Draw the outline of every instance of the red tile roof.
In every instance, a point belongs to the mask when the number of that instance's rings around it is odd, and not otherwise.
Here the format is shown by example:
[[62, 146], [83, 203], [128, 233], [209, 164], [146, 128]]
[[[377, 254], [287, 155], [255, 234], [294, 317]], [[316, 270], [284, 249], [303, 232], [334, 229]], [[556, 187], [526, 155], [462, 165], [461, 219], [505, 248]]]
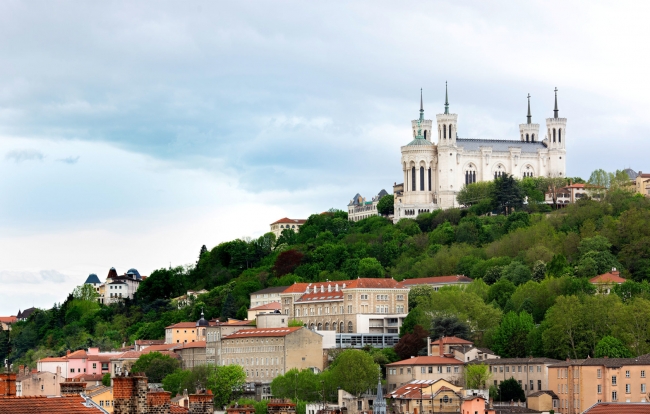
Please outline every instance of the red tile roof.
[[135, 343], [137, 345], [159, 345], [164, 344], [164, 340], [136, 340]]
[[180, 347], [181, 343], [175, 343], [171, 344], [152, 345], [144, 349], [142, 352], [152, 352], [169, 351]]
[[179, 406], [180, 405], [171, 404], [170, 407], [170, 414], [184, 414], [189, 413], [189, 410], [190, 409]]
[[39, 414], [43, 413], [54, 414], [98, 414], [102, 411], [93, 407], [84, 407], [85, 399], [78, 395], [74, 396], [56, 397], [0, 397], [0, 413], [23, 414]]
[[295, 283], [292, 285], [287, 287], [282, 293], [305, 293], [307, 288], [312, 284], [308, 283]]
[[471, 345], [474, 343], [473, 342], [460, 338], [453, 336], [450, 336], [446, 337], [442, 337], [435, 341], [432, 341], [432, 344], [437, 344], [441, 345], [448, 344], [462, 344]]
[[[431, 385], [436, 383], [442, 381], [451, 385], [449, 382], [443, 379], [436, 380], [414, 380], [398, 388], [390, 393], [387, 397], [391, 398], [406, 399], [420, 399], [421, 397], [420, 391], [422, 390], [422, 399], [426, 400], [431, 398]], [[453, 389], [442, 385], [436, 393], [436, 394], [441, 391], [453, 391]], [[427, 389], [430, 393], [426, 393]]]
[[281, 309], [281, 304], [277, 302], [273, 302], [252, 308], [248, 309], [250, 310], [277, 310]]
[[205, 348], [206, 346], [206, 341], [198, 341], [194, 342], [190, 342], [182, 344], [182, 347], [178, 349], [198, 348]]
[[179, 329], [196, 328], [196, 322], [180, 322], [173, 325], [167, 326], [166, 329], [173, 328]]
[[612, 271], [595, 277], [590, 279], [590, 283], [623, 283], [627, 280], [619, 276], [619, 271], [613, 269]]
[[347, 289], [361, 289], [368, 288], [372, 289], [381, 288], [391, 289], [398, 288], [398, 282], [391, 278], [360, 278], [348, 282], [346, 286]]
[[419, 356], [395, 362], [390, 364], [386, 364], [386, 366], [398, 366], [421, 365], [464, 365], [463, 361], [460, 361], [454, 358], [447, 357], [433, 356]]
[[85, 350], [80, 350], [73, 352], [66, 356], [69, 359], [87, 359], [88, 357], [88, 355]]
[[286, 223], [293, 224], [303, 224], [308, 220], [304, 219], [290, 219], [286, 217], [281, 219], [280, 219], [275, 222], [271, 223], [271, 225], [276, 224], [282, 224]]
[[9, 324], [17, 322], [17, 317], [15, 316], [9, 316], [3, 317], [5, 316], [0, 316], [0, 322], [6, 323], [10, 323]]
[[103, 374], [80, 374], [71, 378], [75, 379], [79, 379], [81, 381], [88, 382], [97, 381], [101, 381], [103, 377]]
[[610, 414], [614, 413], [619, 414], [650, 414], [650, 403], [625, 403], [621, 402], [617, 403], [598, 403], [585, 411], [584, 414]]
[[302, 327], [291, 327], [287, 328], [270, 328], [248, 329], [241, 330], [222, 338], [225, 339], [233, 339], [253, 337], [283, 337], [300, 329], [305, 329]]
[[421, 285], [457, 283], [470, 283], [474, 280], [470, 278], [463, 275], [455, 275], [451, 276], [442, 276], [422, 278], [405, 279], [398, 284], [399, 287], [409, 287], [415, 285]]
[[343, 300], [343, 292], [339, 290], [338, 292], [334, 291], [330, 292], [322, 292], [318, 291], [320, 292], [316, 293], [305, 294], [301, 296], [296, 301], [296, 303], [303, 302], [308, 302], [330, 300]]

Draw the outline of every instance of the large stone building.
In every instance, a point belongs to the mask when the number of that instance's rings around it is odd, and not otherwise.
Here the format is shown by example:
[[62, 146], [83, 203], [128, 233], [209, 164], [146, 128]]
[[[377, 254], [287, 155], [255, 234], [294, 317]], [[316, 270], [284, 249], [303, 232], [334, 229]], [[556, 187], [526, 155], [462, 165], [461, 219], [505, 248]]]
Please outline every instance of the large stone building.
[[488, 365], [490, 368], [492, 385], [497, 386], [504, 381], [514, 377], [528, 396], [536, 391], [552, 390], [550, 380], [551, 374], [549, 367], [560, 362], [560, 361], [548, 358], [501, 358], [499, 359], [490, 359], [470, 362], [470, 364], [479, 363]]
[[466, 184], [491, 180], [505, 174], [510, 174], [517, 178], [540, 176], [555, 177], [564, 177], [566, 169], [566, 127], [567, 119], [558, 117], [557, 94], [556, 88], [554, 116], [546, 119], [546, 131], [544, 139], [540, 134], [540, 125], [532, 122], [529, 96], [527, 122], [519, 125], [519, 140], [505, 140], [462, 138], [458, 136], [458, 115], [449, 112], [449, 105], [446, 93], [444, 113], [436, 115], [436, 124], [431, 120], [425, 119], [422, 98], [419, 119], [411, 121], [413, 140], [401, 148], [401, 164], [403, 172], [403, 194], [395, 199], [394, 222], [404, 218], [413, 218], [420, 213], [459, 206], [456, 197], [460, 189]]
[[369, 201], [357, 193], [353, 198], [348, 205], [348, 221], [358, 221], [373, 216], [378, 216], [380, 215], [377, 209], [377, 206], [382, 197], [389, 195], [383, 188], [380, 192]]
[[288, 229], [293, 231], [298, 232], [300, 228], [306, 221], [306, 219], [292, 219], [285, 217], [275, 222], [270, 224], [270, 232], [274, 233], [278, 239], [283, 231]]
[[419, 356], [396, 362], [386, 365], [386, 376], [388, 391], [391, 392], [404, 385], [414, 380], [425, 380], [436, 381], [441, 379], [457, 385], [463, 385], [459, 383], [463, 377], [464, 367], [464, 362], [452, 357], [430, 356]]
[[359, 278], [354, 280], [307, 283], [297, 283], [284, 290], [280, 295], [282, 302], [282, 313], [302, 322], [311, 329], [349, 333], [397, 334], [402, 323], [408, 312], [408, 288], [400, 287], [394, 279]]
[[597, 403], [608, 402], [648, 403], [648, 380], [650, 373], [650, 354], [632, 358], [590, 358], [560, 362], [549, 366], [549, 389], [557, 394], [559, 405], [554, 411], [564, 414], [578, 414]]
[[119, 276], [115, 268], [112, 267], [109, 271], [105, 283], [101, 283], [96, 274], [90, 274], [84, 283], [93, 287], [98, 295], [97, 302], [104, 304], [108, 304], [120, 302], [127, 298], [132, 299], [140, 284], [146, 277], [142, 277], [137, 270], [133, 268], [128, 270], [126, 274]]

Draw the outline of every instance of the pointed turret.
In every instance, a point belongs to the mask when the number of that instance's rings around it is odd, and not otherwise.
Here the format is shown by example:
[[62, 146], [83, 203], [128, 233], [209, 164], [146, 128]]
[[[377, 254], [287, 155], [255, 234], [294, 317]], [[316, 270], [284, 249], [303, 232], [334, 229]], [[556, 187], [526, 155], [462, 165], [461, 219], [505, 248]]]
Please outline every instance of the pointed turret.
[[530, 105], [530, 95], [529, 93], [527, 97], [528, 99], [528, 107], [527, 120], [527, 124], [531, 124], [531, 118], [532, 120]]
[[447, 83], [446, 81], [445, 88], [445, 110], [444, 114], [449, 114], [449, 110], [448, 95]]
[[373, 414], [386, 414], [386, 403], [385, 399], [383, 395], [383, 391], [381, 383], [381, 377], [379, 377], [378, 380], [377, 393], [375, 401], [373, 405]]
[[554, 91], [555, 93], [555, 101], [554, 114], [554, 118], [557, 119], [558, 117], [558, 112], [557, 95], [557, 90], [558, 92], [557, 86]]
[[424, 121], [424, 115], [423, 104], [422, 87], [421, 89], [421, 93], [420, 110], [420, 116], [419, 120], [422, 121]]

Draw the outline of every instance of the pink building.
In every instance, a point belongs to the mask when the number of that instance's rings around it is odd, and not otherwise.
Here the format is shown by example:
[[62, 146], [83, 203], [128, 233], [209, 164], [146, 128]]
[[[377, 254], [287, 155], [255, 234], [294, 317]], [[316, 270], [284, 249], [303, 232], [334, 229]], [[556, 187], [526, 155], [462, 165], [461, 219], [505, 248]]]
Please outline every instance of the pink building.
[[37, 368], [39, 372], [56, 372], [57, 368], [61, 370], [64, 379], [71, 378], [83, 374], [95, 374], [102, 375], [106, 373], [112, 373], [111, 368], [110, 359], [120, 355], [122, 353], [100, 353], [98, 348], [89, 348], [88, 351], [80, 350], [73, 352], [68, 351], [67, 355], [62, 357], [54, 357], [44, 358], [38, 361]]
[[495, 414], [495, 411], [482, 396], [471, 396], [465, 398], [462, 402], [460, 412], [460, 414]]

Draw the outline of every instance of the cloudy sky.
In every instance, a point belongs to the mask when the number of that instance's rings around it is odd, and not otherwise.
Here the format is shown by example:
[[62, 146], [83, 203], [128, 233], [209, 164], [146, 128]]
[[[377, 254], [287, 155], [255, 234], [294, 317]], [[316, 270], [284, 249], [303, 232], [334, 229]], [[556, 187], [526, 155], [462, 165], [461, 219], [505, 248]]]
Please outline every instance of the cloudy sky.
[[560, 114], [567, 118], [568, 175], [587, 177], [593, 169], [648, 168], [649, 109], [648, 2], [494, 1], [440, 2], [376, 1], [360, 2], [222, 1], [156, 2], [28, 2], [8, 0], [0, 4], [0, 316], [32, 306], [51, 307], [93, 272], [104, 278], [112, 265], [121, 273], [133, 266], [145, 275], [157, 268], [194, 262], [200, 248], [238, 237], [256, 237], [267, 231], [269, 223], [285, 216], [299, 218], [331, 208], [344, 208], [355, 193], [370, 197], [400, 179], [399, 147], [410, 140], [410, 120], [417, 117], [420, 87], [424, 89], [425, 114], [428, 119], [443, 110], [445, 80], [449, 82], [451, 110], [459, 115], [459, 137], [517, 139], [518, 123], [525, 122], [527, 93], [531, 94], [534, 123], [552, 115], [553, 88], [558, 87]]

